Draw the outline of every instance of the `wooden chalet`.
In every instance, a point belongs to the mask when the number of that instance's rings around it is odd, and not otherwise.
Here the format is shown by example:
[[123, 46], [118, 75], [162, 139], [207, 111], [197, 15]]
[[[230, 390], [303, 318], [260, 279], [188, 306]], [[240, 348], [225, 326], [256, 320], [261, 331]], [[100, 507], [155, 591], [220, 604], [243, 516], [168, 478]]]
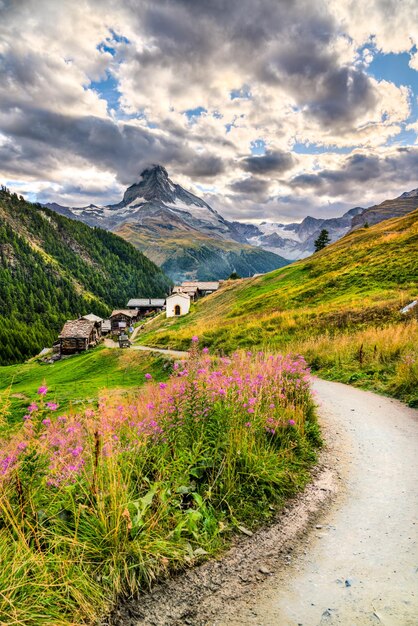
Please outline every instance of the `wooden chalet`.
[[124, 330], [136, 322], [139, 314], [137, 309], [132, 310], [128, 309], [121, 309], [119, 310], [114, 310], [110, 316], [111, 330], [112, 332], [117, 333], [123, 332]]
[[127, 304], [128, 309], [134, 309], [138, 311], [139, 317], [143, 317], [152, 313], [157, 312], [161, 312], [164, 308], [166, 304], [166, 300], [162, 298], [139, 298], [137, 299], [130, 299]]
[[81, 317], [80, 319], [86, 320], [94, 322], [97, 332], [99, 339], [102, 335], [103, 331], [103, 324], [104, 320], [98, 316], [92, 313], [91, 313]]
[[81, 318], [77, 320], [69, 320], [64, 325], [59, 336], [59, 350], [60, 354], [65, 355], [73, 354], [84, 351], [96, 345], [100, 338], [95, 322]]
[[192, 301], [196, 301], [198, 298], [203, 297], [212, 293], [219, 289], [219, 281], [183, 281], [180, 285], [173, 287], [173, 294], [178, 293], [182, 293], [188, 295]]

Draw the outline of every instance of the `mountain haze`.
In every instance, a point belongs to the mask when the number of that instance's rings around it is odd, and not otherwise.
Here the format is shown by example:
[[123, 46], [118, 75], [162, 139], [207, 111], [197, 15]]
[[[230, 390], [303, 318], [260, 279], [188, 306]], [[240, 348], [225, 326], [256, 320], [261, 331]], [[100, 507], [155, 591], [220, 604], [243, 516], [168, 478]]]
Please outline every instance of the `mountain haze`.
[[122, 200], [116, 204], [104, 206], [90, 205], [82, 208], [66, 207], [53, 203], [46, 206], [68, 217], [72, 217], [93, 226], [98, 226], [114, 231], [132, 243], [165, 271], [173, 280], [225, 278], [234, 270], [243, 276], [249, 276], [255, 273], [264, 273], [285, 265], [289, 262], [310, 256], [315, 250], [314, 242], [323, 228], [328, 231], [331, 242], [335, 242], [353, 229], [365, 224], [372, 225], [386, 219], [407, 214], [418, 206], [418, 190], [407, 191], [399, 197], [368, 208], [354, 207], [338, 217], [326, 218], [306, 217], [300, 222], [286, 224], [267, 221], [256, 224], [227, 220], [205, 201], [172, 181], [162, 165], [154, 165], [144, 170], [137, 181], [126, 190]]

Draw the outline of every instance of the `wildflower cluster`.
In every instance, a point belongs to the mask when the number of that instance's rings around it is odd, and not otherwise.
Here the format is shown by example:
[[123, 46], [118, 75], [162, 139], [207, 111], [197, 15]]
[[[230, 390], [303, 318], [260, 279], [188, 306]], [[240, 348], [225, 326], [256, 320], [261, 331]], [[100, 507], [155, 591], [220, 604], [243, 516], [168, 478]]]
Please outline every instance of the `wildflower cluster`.
[[194, 336], [189, 360], [174, 363], [172, 376], [167, 383], [153, 383], [151, 374], [145, 374], [147, 385], [134, 402], [114, 404], [109, 398], [103, 397], [96, 410], [89, 409], [79, 414], [59, 414], [57, 404], [52, 401], [44, 402], [49, 389], [44, 385], [38, 389], [39, 401], [29, 404], [22, 429], [9, 441], [3, 443], [0, 459], [0, 475], [4, 480], [11, 476], [27, 454], [34, 450], [47, 461], [46, 486], [55, 487], [76, 481], [78, 477], [91, 474], [95, 447], [95, 436], [100, 438], [100, 454], [103, 458], [122, 455], [128, 451], [140, 454], [144, 446], [168, 445], [183, 438], [190, 441], [211, 430], [212, 441], [231, 432], [244, 436], [277, 438], [277, 444], [286, 430], [293, 429], [303, 434], [305, 417], [311, 402], [307, 366], [302, 357], [245, 353], [215, 359], [210, 356], [207, 349], [198, 350], [198, 338]]

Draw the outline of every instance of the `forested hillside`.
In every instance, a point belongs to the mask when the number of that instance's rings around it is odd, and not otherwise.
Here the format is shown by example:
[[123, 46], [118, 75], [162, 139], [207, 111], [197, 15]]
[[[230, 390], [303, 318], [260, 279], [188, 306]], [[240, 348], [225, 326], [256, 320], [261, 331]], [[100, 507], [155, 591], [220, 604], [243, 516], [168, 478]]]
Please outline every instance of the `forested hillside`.
[[101, 316], [108, 315], [112, 307], [124, 306], [129, 298], [137, 296], [162, 296], [167, 293], [170, 281], [159, 268], [130, 244], [112, 233], [63, 217], [39, 205], [31, 204], [2, 187], [0, 191], [0, 365], [21, 361], [35, 354], [44, 346], [52, 343], [65, 320], [92, 311]]

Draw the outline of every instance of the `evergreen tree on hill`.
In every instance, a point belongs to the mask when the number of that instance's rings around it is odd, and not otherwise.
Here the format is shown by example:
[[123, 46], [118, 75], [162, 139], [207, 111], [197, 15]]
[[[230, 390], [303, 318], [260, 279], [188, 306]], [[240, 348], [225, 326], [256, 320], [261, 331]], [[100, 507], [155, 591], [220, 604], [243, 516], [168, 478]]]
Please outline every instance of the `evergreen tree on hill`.
[[314, 244], [315, 248], [315, 252], [317, 252], [321, 250], [327, 246], [331, 241], [330, 239], [328, 230], [324, 229], [322, 229], [318, 237], [315, 241]]

